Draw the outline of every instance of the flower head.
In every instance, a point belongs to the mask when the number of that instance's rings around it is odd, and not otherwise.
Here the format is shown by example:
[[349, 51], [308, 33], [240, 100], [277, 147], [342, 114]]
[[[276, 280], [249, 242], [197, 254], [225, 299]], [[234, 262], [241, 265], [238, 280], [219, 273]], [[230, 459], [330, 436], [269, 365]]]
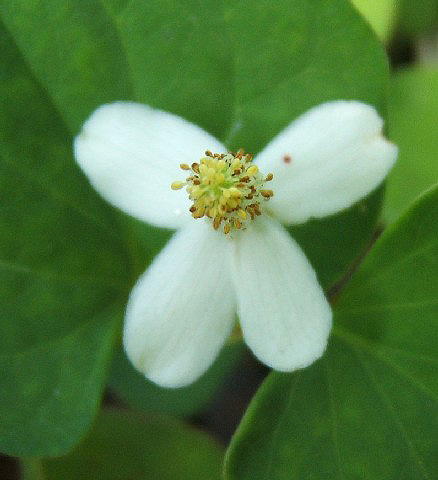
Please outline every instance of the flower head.
[[205, 216], [212, 220], [213, 228], [217, 230], [223, 221], [223, 230], [226, 235], [234, 229], [244, 228], [246, 221], [261, 215], [261, 202], [269, 200], [273, 195], [272, 190], [263, 189], [265, 182], [272, 181], [273, 175], [269, 174], [264, 178], [259, 171], [257, 165], [252, 163], [252, 155], [242, 153], [212, 154], [208, 149], [199, 163], [194, 162], [190, 168], [187, 164], [180, 164], [181, 169], [192, 171], [191, 175], [187, 177], [186, 182], [176, 181], [172, 183], [171, 188], [177, 191], [186, 184], [189, 197], [194, 203], [189, 210], [194, 218], [201, 218]]
[[[231, 331], [237, 312], [245, 341], [259, 359], [276, 370], [290, 371], [307, 366], [323, 354], [331, 327], [331, 310], [313, 270], [301, 249], [281, 224], [301, 223], [313, 217], [319, 218], [345, 209], [373, 190], [384, 178], [395, 161], [398, 149], [382, 137], [382, 121], [373, 107], [354, 101], [334, 101], [317, 106], [301, 116], [270, 142], [254, 159], [244, 152], [230, 153], [220, 142], [200, 128], [175, 115], [138, 104], [122, 102], [101, 106], [89, 118], [75, 141], [75, 158], [94, 187], [109, 201], [126, 212], [151, 224], [179, 229], [138, 281], [131, 293], [126, 312], [124, 336], [125, 349], [133, 364], [151, 380], [163, 386], [176, 387], [192, 383], [209, 367]], [[179, 177], [180, 168], [188, 175], [184, 180]]]

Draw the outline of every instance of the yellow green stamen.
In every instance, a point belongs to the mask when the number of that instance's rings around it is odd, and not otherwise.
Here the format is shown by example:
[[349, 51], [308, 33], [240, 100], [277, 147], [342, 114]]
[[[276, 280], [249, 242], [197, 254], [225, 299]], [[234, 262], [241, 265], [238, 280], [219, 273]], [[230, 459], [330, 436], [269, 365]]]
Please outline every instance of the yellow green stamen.
[[185, 182], [176, 181], [171, 184], [172, 189], [177, 190], [185, 186], [193, 205], [189, 208], [193, 218], [201, 218], [205, 216], [212, 221], [213, 228], [217, 230], [222, 224], [224, 233], [228, 234], [234, 229], [245, 229], [245, 223], [261, 214], [261, 203], [270, 199], [273, 195], [273, 191], [264, 189], [264, 183], [273, 179], [271, 172], [265, 177], [260, 173], [258, 167], [252, 163], [252, 154], [244, 154], [242, 150], [237, 153], [215, 154], [207, 150], [198, 163], [179, 165], [182, 170], [191, 171]]

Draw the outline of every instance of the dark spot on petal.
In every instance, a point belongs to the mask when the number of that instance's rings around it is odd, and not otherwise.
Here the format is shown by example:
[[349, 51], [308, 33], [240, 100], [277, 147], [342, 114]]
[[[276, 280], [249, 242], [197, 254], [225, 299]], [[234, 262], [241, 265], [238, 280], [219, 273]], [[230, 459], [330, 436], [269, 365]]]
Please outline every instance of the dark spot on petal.
[[287, 155], [284, 155], [283, 159], [284, 163], [288, 164], [291, 163], [292, 158], [290, 157], [292, 156], [285, 154]]

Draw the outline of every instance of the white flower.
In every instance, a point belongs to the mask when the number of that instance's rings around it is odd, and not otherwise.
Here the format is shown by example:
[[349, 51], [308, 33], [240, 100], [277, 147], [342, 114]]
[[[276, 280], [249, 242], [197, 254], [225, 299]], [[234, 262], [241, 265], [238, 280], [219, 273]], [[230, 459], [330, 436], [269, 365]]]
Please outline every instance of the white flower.
[[395, 161], [398, 149], [382, 137], [382, 120], [373, 108], [356, 101], [334, 101], [317, 106], [300, 117], [270, 142], [254, 160], [261, 172], [274, 174], [270, 185], [275, 195], [265, 204], [260, 202], [264, 214], [246, 222], [246, 228], [224, 235], [222, 227], [216, 231], [205, 218], [194, 219], [189, 211], [191, 202], [185, 189], [171, 190], [171, 182], [181, 179], [180, 164], [185, 164], [184, 169], [201, 158], [206, 150], [224, 154], [227, 148], [202, 129], [175, 115], [135, 103], [120, 102], [99, 107], [86, 122], [75, 142], [75, 159], [98, 192], [111, 203], [129, 214], [153, 225], [179, 229], [138, 281], [131, 294], [126, 312], [124, 343], [127, 354], [135, 366], [151, 380], [162, 386], [175, 387], [186, 385], [197, 379], [211, 364], [229, 335], [238, 314], [245, 341], [258, 359], [276, 370], [290, 371], [307, 366], [320, 357], [325, 349], [331, 326], [332, 316], [330, 307], [306, 257], [281, 224], [301, 223], [313, 217], [323, 217], [345, 209], [373, 190], [384, 178]]

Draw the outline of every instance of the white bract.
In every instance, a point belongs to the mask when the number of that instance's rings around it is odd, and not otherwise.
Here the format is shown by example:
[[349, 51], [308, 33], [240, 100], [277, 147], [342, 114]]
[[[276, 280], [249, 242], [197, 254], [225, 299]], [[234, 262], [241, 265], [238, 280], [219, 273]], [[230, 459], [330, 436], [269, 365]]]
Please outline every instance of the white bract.
[[[396, 159], [397, 148], [382, 137], [382, 120], [373, 108], [356, 101], [333, 101], [313, 108], [288, 126], [255, 157], [253, 166], [239, 155], [223, 157], [227, 148], [202, 129], [175, 115], [139, 104], [122, 102], [101, 106], [89, 117], [75, 143], [76, 160], [96, 190], [107, 200], [127, 213], [153, 225], [179, 229], [137, 282], [130, 296], [126, 312], [124, 342], [126, 351], [133, 364], [151, 380], [162, 386], [179, 387], [193, 382], [210, 366], [232, 330], [237, 312], [245, 341], [258, 359], [276, 370], [291, 371], [308, 366], [322, 355], [327, 343], [332, 321], [331, 309], [306, 257], [281, 224], [293, 224], [333, 214], [348, 207], [373, 190], [384, 179]], [[185, 170], [190, 170], [190, 178], [185, 183], [179, 164]], [[264, 181], [269, 181], [269, 190], [259, 196]], [[206, 150], [222, 155], [206, 156]], [[243, 162], [232, 164], [236, 156]]]

